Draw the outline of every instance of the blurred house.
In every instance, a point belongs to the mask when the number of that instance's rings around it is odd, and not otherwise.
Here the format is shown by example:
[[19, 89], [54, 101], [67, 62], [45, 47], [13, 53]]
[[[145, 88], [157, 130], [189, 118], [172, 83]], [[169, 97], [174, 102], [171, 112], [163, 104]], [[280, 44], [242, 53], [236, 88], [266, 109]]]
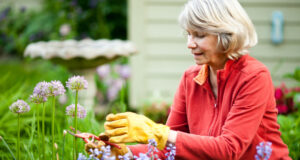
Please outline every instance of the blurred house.
[[[194, 64], [193, 58], [186, 46], [186, 39], [183, 31], [178, 24], [177, 18], [184, 4], [188, 0], [128, 0], [129, 26], [129, 39], [138, 46], [139, 54], [131, 58], [132, 74], [130, 93], [131, 104], [135, 106], [142, 103], [151, 97], [159, 95], [167, 101], [172, 102], [173, 96], [178, 85], [180, 79], [185, 69]], [[252, 49], [250, 54], [265, 64], [269, 69], [273, 77], [274, 85], [278, 85], [283, 80], [282, 77], [285, 73], [293, 72], [296, 66], [300, 66], [300, 0], [240, 0], [241, 4], [246, 10], [255, 25], [258, 35], [259, 41], [258, 45]], [[272, 16], [275, 10], [282, 13], [284, 25], [283, 32], [283, 42], [278, 44], [274, 44], [271, 39], [272, 25]], [[291, 84], [291, 81], [284, 79], [285, 82]]]

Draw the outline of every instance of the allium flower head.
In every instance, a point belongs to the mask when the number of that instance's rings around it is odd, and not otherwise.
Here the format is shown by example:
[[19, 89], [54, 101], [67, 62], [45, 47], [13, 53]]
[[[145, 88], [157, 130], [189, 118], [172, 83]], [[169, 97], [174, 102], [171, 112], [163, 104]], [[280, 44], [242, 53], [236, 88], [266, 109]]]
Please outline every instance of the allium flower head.
[[98, 67], [97, 67], [96, 71], [100, 78], [104, 79], [106, 77], [110, 74], [110, 66], [108, 65], [102, 65]]
[[151, 160], [151, 158], [147, 156], [147, 155], [143, 153], [139, 153], [139, 157], [135, 156], [134, 157], [135, 160]]
[[9, 108], [13, 113], [24, 113], [29, 111], [30, 110], [30, 106], [24, 101], [22, 100], [18, 100], [12, 104]]
[[[79, 104], [77, 104], [77, 117], [82, 118], [82, 119], [86, 117], [86, 111], [84, 107], [83, 107]], [[72, 104], [66, 107], [66, 115], [70, 115], [69, 116], [75, 117], [75, 104]]]
[[77, 91], [83, 89], [87, 89], [88, 85], [87, 79], [86, 81], [83, 76], [74, 76], [70, 78], [69, 78], [67, 82], [66, 81], [66, 86], [70, 89], [74, 91]]
[[49, 97], [50, 92], [49, 87], [49, 83], [44, 81], [43, 82], [39, 82], [35, 87], [33, 91], [33, 93], [30, 97], [31, 101], [38, 104], [41, 103], [46, 102], [47, 100], [48, 95]]
[[49, 84], [49, 87], [48, 87], [50, 91], [49, 96], [55, 96], [64, 94], [66, 90], [65, 89], [61, 82], [59, 81], [53, 80], [55, 81], [51, 81]]
[[167, 151], [169, 151], [165, 154], [167, 158], [165, 159], [168, 160], [175, 160], [176, 150], [176, 149], [175, 145], [171, 144], [169, 144], [166, 148]]
[[127, 153], [126, 154], [122, 156], [120, 154], [118, 157], [119, 160], [131, 160], [130, 155], [131, 154]]
[[47, 96], [43, 96], [39, 94], [34, 93], [34, 94], [31, 95], [30, 98], [31, 101], [37, 104], [39, 104], [47, 101]]
[[78, 158], [77, 160], [87, 160], [87, 157], [81, 153], [79, 153]]
[[119, 65], [121, 66], [116, 66], [116, 70], [123, 79], [128, 79], [130, 76], [131, 75], [130, 68], [128, 65]]
[[42, 81], [44, 82], [39, 82], [35, 87], [33, 93], [33, 94], [37, 94], [41, 96], [46, 97], [48, 96], [50, 92], [49, 87], [50, 84], [48, 82]]
[[115, 87], [110, 87], [107, 92], [107, 97], [109, 101], [112, 101], [116, 99], [120, 90], [119, 88]]
[[270, 142], [261, 142], [260, 144], [256, 146], [257, 152], [256, 156], [255, 154], [255, 159], [258, 160], [268, 160], [270, 157], [272, 152], [272, 148], [271, 147], [272, 143]]

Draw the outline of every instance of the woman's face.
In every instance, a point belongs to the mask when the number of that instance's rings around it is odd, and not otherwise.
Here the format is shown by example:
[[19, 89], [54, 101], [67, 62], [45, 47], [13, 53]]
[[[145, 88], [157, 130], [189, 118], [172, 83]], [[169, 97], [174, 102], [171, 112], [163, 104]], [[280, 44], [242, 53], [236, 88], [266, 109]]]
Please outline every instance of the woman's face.
[[187, 47], [192, 50], [191, 51], [191, 52], [194, 56], [195, 61], [197, 65], [207, 64], [211, 66], [212, 67], [217, 67], [221, 65], [224, 65], [227, 58], [225, 54], [221, 51], [217, 44], [218, 42], [217, 36], [215, 35], [205, 33], [201, 33], [189, 30], [188, 31], [188, 36]]

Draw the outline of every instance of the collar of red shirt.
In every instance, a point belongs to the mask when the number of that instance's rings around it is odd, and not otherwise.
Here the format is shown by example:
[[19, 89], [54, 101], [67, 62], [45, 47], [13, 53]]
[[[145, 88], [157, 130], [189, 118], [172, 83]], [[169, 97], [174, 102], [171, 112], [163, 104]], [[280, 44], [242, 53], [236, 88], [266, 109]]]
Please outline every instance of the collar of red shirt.
[[[232, 70], [232, 69], [237, 67], [239, 63], [238, 62], [244, 61], [244, 59], [249, 55], [245, 55], [236, 60], [227, 60], [227, 61], [225, 65], [224, 69], [221, 69], [217, 71], [218, 77], [218, 79], [225, 79]], [[208, 78], [209, 74], [209, 66], [207, 64], [203, 64], [205, 65], [202, 65], [200, 70], [196, 77], [195, 76], [193, 80], [197, 83], [197, 84], [202, 85], [205, 83]]]

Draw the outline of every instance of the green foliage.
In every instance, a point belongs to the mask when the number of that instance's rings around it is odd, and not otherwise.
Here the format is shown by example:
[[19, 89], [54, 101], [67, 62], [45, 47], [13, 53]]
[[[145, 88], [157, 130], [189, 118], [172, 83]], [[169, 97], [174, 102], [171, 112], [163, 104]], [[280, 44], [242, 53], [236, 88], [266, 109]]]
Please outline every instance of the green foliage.
[[[17, 55], [22, 56], [24, 50], [27, 45], [32, 42], [53, 40], [76, 39], [90, 38], [95, 39], [105, 38], [112, 39], [127, 39], [127, 4], [126, 0], [113, 0], [115, 1], [106, 0], [43, 0], [41, 9], [35, 11], [25, 10], [23, 9], [19, 11], [9, 6], [0, 11], [0, 55], [2, 54]], [[67, 31], [61, 32], [62, 28], [67, 28]]]
[[[292, 97], [293, 97], [294, 104], [297, 108], [297, 111], [291, 114], [287, 115], [279, 115], [278, 118], [278, 122], [280, 125], [280, 130], [282, 134], [281, 136], [283, 140], [288, 147], [290, 152], [290, 156], [294, 159], [300, 159], [300, 111], [299, 107], [300, 103], [300, 93], [299, 86], [300, 88], [300, 83], [298, 83], [298, 86], [291, 90], [290, 94], [287, 96]], [[300, 82], [300, 69], [299, 67], [295, 69], [294, 73], [285, 75], [285, 77], [288, 77], [297, 81], [298, 82]]]
[[[11, 61], [9, 60], [0, 62], [0, 68], [5, 68], [0, 70], [1, 77], [0, 78], [0, 125], [0, 134], [6, 141], [15, 154], [15, 150], [17, 131], [17, 116], [9, 111], [9, 106], [18, 99], [22, 99], [28, 102], [31, 107], [30, 112], [21, 115], [21, 147], [22, 159], [37, 159], [39, 150], [37, 141], [36, 120], [36, 107], [41, 107], [41, 105], [30, 103], [28, 98], [30, 94], [32, 94], [33, 89], [38, 82], [43, 81], [59, 80], [64, 84], [70, 76], [70, 74], [66, 69], [59, 66], [56, 66], [47, 61], [37, 60], [39, 61], [30, 62]], [[64, 159], [71, 159], [72, 154], [73, 136], [67, 134], [65, 144], [64, 154], [62, 153], [63, 139], [63, 131], [73, 125], [73, 119], [65, 115], [65, 107], [73, 102], [71, 96], [74, 96], [69, 92], [67, 93], [69, 101], [65, 104], [56, 103], [56, 130], [55, 137], [58, 147], [59, 156], [64, 155]], [[78, 121], [80, 131], [97, 134], [104, 130], [95, 119], [94, 114], [90, 112], [85, 119]], [[51, 112], [51, 103], [47, 101], [46, 106], [45, 131], [46, 135], [46, 157], [50, 157], [51, 153]], [[12, 158], [4, 144], [0, 140], [0, 159], [12, 159]], [[84, 146], [82, 140], [77, 140], [81, 143], [78, 144], [80, 152], [84, 152]]]
[[297, 67], [294, 72], [295, 73], [290, 73], [285, 75], [284, 77], [290, 78], [295, 80], [300, 83], [300, 67]]
[[289, 116], [283, 115], [279, 115], [278, 118], [278, 122], [280, 125], [280, 130], [282, 134], [281, 136], [283, 140], [288, 147], [290, 152], [290, 157], [291, 155], [292, 159], [300, 159], [300, 117], [300, 112], [298, 109], [298, 111], [292, 114], [287, 115]]

